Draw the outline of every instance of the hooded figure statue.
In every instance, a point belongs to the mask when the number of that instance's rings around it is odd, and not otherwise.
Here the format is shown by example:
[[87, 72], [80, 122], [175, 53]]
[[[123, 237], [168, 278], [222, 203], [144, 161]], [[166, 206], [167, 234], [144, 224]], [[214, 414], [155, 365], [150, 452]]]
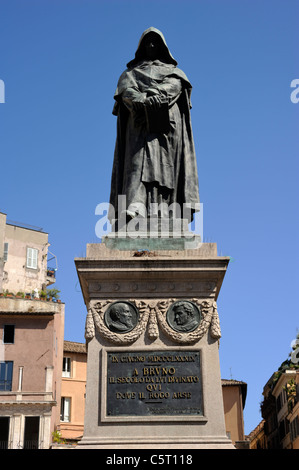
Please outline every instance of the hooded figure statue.
[[191, 103], [190, 99], [192, 86], [183, 71], [177, 68], [177, 63], [171, 54], [162, 33], [153, 26], [142, 33], [134, 59], [127, 64], [127, 68], [120, 77], [114, 97], [115, 101], [113, 112], [117, 117], [117, 135], [112, 173], [110, 203], [114, 209], [114, 214], [107, 214], [112, 224], [112, 218], [119, 219], [122, 209], [118, 207], [118, 195], [126, 195], [125, 213], [127, 222], [137, 215], [148, 217], [156, 215], [157, 206], [163, 203], [167, 204], [178, 203], [180, 208], [187, 203], [191, 209], [189, 223], [193, 218], [193, 213], [198, 210], [199, 198], [197, 167], [190, 115]]

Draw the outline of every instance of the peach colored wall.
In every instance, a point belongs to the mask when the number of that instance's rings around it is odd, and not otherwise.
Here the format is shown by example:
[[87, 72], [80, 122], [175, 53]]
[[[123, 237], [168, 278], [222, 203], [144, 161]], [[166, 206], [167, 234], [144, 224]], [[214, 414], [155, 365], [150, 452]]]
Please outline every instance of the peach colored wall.
[[62, 382], [61, 397], [71, 397], [71, 418], [70, 423], [60, 422], [60, 431], [63, 438], [68, 439], [75, 439], [83, 435], [85, 401], [86, 379], [86, 354], [70, 352], [64, 352], [64, 357], [70, 357], [72, 366], [71, 374], [71, 378], [62, 377]]
[[236, 386], [231, 385], [227, 386], [222, 386], [224, 407], [226, 430], [228, 432], [230, 432], [230, 436], [233, 443], [239, 441], [244, 440], [244, 425], [243, 418], [242, 399], [240, 386], [234, 385]]

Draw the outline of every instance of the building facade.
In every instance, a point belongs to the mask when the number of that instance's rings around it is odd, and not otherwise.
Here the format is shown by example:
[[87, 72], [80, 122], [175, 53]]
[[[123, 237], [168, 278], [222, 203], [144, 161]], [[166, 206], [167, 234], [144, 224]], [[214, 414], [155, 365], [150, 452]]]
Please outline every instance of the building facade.
[[222, 388], [224, 409], [226, 430], [228, 436], [236, 447], [242, 447], [247, 448], [248, 442], [245, 438], [244, 429], [244, 423], [243, 410], [245, 406], [247, 391], [247, 384], [241, 381], [222, 379]]
[[85, 344], [74, 342], [64, 341], [64, 349], [62, 371], [61, 402], [60, 424], [59, 428], [62, 438], [71, 443], [75, 443], [82, 438], [84, 427], [85, 400], [86, 382], [87, 360], [86, 348]]
[[249, 433], [248, 439], [250, 443], [250, 449], [256, 449], [254, 450], [262, 449], [266, 449], [267, 447], [267, 441], [266, 439], [264, 426], [265, 424], [265, 420], [262, 420], [250, 434]]
[[[32, 229], [31, 226], [21, 225], [8, 221], [5, 213], [0, 213], [0, 291], [9, 294], [16, 294], [39, 295], [41, 290], [45, 291], [48, 286], [55, 283], [56, 261], [53, 268], [48, 266], [49, 249], [48, 234], [36, 227]], [[55, 261], [55, 255], [51, 255]]]
[[271, 449], [299, 449], [299, 370], [298, 365], [292, 364], [289, 360], [284, 362], [279, 370], [273, 374], [264, 387], [263, 392], [264, 399], [261, 405], [261, 411], [264, 422], [264, 448]]
[[6, 214], [0, 214], [0, 372], [0, 449], [49, 448], [52, 440], [52, 434], [60, 420], [61, 368], [63, 353], [64, 319], [64, 303], [42, 300], [41, 292], [54, 281], [49, 276], [47, 263], [48, 247], [48, 235], [43, 232], [6, 223]]

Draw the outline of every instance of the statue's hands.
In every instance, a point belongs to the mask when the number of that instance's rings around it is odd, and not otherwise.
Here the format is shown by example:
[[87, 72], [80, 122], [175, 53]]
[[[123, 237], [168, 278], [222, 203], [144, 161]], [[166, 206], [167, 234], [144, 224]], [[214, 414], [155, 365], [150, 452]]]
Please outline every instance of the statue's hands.
[[158, 92], [160, 91], [154, 88], [148, 88], [146, 92], [147, 97], [155, 95], [159, 95], [160, 93]]
[[146, 119], [144, 110], [144, 106], [152, 107], [154, 109], [159, 109], [163, 103], [167, 102], [167, 97], [159, 93], [159, 91], [153, 88], [149, 88], [147, 91], [147, 98], [143, 101], [132, 101], [132, 105], [133, 117], [135, 125], [139, 127], [143, 127], [146, 123]]
[[154, 108], [157, 109], [160, 107], [163, 101], [162, 97], [159, 95], [149, 96], [145, 101], [145, 104]]

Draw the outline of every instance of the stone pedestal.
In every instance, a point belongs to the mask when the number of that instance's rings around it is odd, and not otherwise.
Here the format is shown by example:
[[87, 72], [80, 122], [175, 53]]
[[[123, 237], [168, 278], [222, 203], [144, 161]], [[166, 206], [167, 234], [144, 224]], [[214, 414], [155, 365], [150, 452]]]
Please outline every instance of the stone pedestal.
[[88, 312], [85, 335], [88, 347], [85, 424], [83, 437], [77, 448], [118, 449], [148, 449], [233, 448], [231, 441], [226, 437], [218, 350], [220, 335], [220, 328], [216, 302], [229, 261], [227, 257], [218, 257], [216, 244], [201, 244], [197, 249], [141, 251], [111, 249], [104, 243], [87, 245], [86, 258], [74, 260]]

